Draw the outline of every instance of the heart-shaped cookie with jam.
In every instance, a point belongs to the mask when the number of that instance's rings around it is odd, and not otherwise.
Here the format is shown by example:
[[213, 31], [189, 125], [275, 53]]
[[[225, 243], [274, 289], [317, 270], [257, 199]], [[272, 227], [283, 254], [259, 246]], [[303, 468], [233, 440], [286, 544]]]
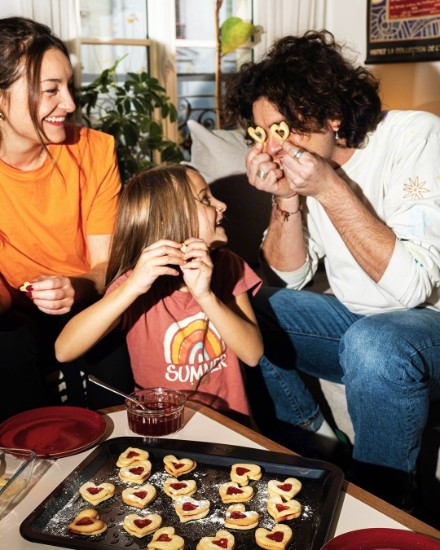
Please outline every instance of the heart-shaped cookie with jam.
[[107, 525], [100, 519], [99, 514], [96, 509], [83, 509], [76, 517], [73, 522], [68, 525], [68, 529], [71, 533], [89, 536], [101, 534], [107, 530]]
[[299, 493], [302, 487], [301, 483], [298, 479], [294, 478], [288, 478], [283, 481], [273, 480], [269, 480], [267, 487], [269, 495], [274, 496], [278, 495], [284, 500], [289, 500]]
[[270, 126], [270, 133], [280, 141], [283, 142], [288, 138], [290, 134], [290, 130], [286, 122], [282, 121], [279, 125], [275, 123]]
[[151, 502], [155, 499], [157, 495], [157, 491], [155, 487], [148, 483], [136, 488], [127, 488], [123, 490], [121, 496], [124, 503], [130, 506], [137, 507], [135, 508], [143, 509]]
[[146, 451], [138, 448], [132, 447], [128, 447], [124, 452], [120, 454], [118, 460], [116, 464], [119, 467], [129, 466], [134, 462], [139, 461], [148, 460], [150, 454]]
[[123, 481], [140, 484], [144, 482], [150, 476], [152, 465], [149, 460], [145, 460], [141, 461], [137, 461], [128, 466], [120, 468], [119, 473], [119, 478]]
[[96, 505], [110, 498], [114, 495], [115, 491], [115, 486], [110, 483], [103, 483], [96, 485], [92, 482], [86, 482], [80, 487], [79, 491], [83, 499], [92, 504]]
[[184, 539], [178, 535], [176, 535], [173, 527], [164, 527], [159, 529], [155, 532], [151, 541], [146, 547], [150, 550], [182, 550], [184, 547]]
[[184, 480], [180, 481], [175, 478], [169, 478], [165, 480], [163, 487], [164, 492], [174, 500], [175, 500], [183, 496], [190, 496], [194, 494], [197, 489], [197, 485], [195, 480]]
[[214, 537], [203, 537], [199, 542], [195, 550], [218, 550], [219, 548], [229, 550], [233, 550], [235, 546], [235, 538], [232, 534], [225, 530], [219, 530]]
[[136, 514], [130, 514], [124, 517], [123, 524], [124, 529], [130, 534], [136, 537], [141, 538], [157, 530], [161, 525], [162, 521], [162, 517], [157, 514], [150, 514], [143, 516]]
[[228, 482], [223, 484], [219, 488], [219, 494], [221, 499], [223, 503], [235, 503], [244, 502], [248, 501], [252, 499], [254, 495], [254, 489], [249, 485], [241, 487], [237, 483], [233, 482]]
[[181, 497], [176, 500], [174, 504], [176, 513], [179, 517], [181, 522], [186, 522], [203, 518], [207, 516], [209, 512], [210, 508], [210, 501], [205, 499], [201, 500], [197, 500], [190, 497]]
[[250, 127], [247, 128], [248, 133], [253, 140], [257, 143], [259, 143], [263, 144], [266, 140], [267, 136], [265, 130], [259, 126], [254, 127], [256, 128]]
[[185, 458], [179, 459], [172, 455], [166, 455], [163, 460], [165, 466], [165, 470], [176, 478], [188, 473], [195, 469], [197, 465], [197, 462], [191, 459]]
[[252, 529], [258, 526], [259, 518], [259, 513], [255, 511], [247, 511], [244, 504], [234, 504], [229, 506], [226, 512], [226, 516], [224, 524], [225, 528], [237, 529], [242, 530]]
[[294, 500], [288, 500], [284, 502], [280, 495], [276, 495], [268, 497], [267, 506], [267, 511], [277, 523], [294, 519], [300, 516], [302, 511], [302, 506], [298, 501]]
[[256, 544], [260, 547], [269, 550], [284, 550], [293, 537], [292, 529], [286, 525], [277, 525], [270, 531], [263, 528], [258, 528], [255, 533]]
[[244, 486], [248, 485], [250, 480], [260, 480], [262, 476], [261, 467], [255, 464], [244, 464], [238, 463], [233, 465], [232, 464], [231, 472], [230, 476], [232, 481], [239, 484], [240, 486]]

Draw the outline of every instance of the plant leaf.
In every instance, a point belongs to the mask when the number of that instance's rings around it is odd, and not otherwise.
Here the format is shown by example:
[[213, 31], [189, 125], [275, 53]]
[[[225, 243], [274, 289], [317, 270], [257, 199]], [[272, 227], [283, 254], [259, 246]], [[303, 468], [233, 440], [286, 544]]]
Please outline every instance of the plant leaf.
[[258, 31], [257, 27], [250, 23], [244, 22], [241, 18], [235, 17], [228, 17], [223, 23], [221, 27], [221, 51], [222, 55], [226, 55], [242, 45], [252, 36]]

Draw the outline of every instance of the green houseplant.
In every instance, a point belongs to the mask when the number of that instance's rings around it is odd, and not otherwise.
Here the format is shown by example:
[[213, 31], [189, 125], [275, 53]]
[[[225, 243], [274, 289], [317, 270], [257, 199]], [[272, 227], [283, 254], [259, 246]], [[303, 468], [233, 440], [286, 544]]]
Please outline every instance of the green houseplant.
[[116, 69], [120, 59], [113, 66], [104, 70], [92, 83], [81, 87], [77, 100], [82, 112], [82, 117], [88, 126], [110, 134], [114, 136], [121, 178], [124, 182], [134, 174], [159, 162], [183, 160], [183, 155], [177, 144], [165, 138], [163, 132], [162, 120], [168, 118], [172, 122], [177, 121], [177, 110], [170, 101], [165, 89], [152, 77], [147, 72], [129, 73], [124, 81], [117, 81]]

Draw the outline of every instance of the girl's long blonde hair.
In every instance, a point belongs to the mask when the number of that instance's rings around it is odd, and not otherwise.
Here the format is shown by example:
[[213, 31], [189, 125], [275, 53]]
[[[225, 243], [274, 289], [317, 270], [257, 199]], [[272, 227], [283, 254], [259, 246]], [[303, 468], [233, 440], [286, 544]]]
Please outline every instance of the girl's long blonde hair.
[[[188, 166], [177, 164], [165, 164], [139, 173], [127, 182], [121, 194], [119, 203], [106, 278], [107, 285], [129, 270], [134, 268], [143, 250], [147, 247], [161, 239], [167, 239], [182, 243], [190, 237], [198, 237], [198, 222], [197, 209], [188, 174], [189, 170], [196, 170]], [[166, 277], [168, 287], [177, 288], [183, 279], [174, 277]]]

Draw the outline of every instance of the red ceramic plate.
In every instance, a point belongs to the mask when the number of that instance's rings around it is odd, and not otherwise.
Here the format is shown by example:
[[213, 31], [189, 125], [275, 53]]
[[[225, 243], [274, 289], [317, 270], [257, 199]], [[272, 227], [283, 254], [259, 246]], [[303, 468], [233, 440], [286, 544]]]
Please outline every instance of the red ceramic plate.
[[352, 531], [341, 535], [329, 541], [323, 546], [321, 550], [440, 550], [440, 542], [422, 535], [410, 531], [394, 529], [375, 528]]
[[20, 413], [3, 422], [0, 426], [0, 447], [29, 449], [35, 451], [38, 458], [55, 458], [67, 456], [80, 452], [90, 447], [98, 442], [106, 430], [106, 423], [103, 417], [96, 412], [81, 407], [61, 406], [53, 406], [34, 409]]

